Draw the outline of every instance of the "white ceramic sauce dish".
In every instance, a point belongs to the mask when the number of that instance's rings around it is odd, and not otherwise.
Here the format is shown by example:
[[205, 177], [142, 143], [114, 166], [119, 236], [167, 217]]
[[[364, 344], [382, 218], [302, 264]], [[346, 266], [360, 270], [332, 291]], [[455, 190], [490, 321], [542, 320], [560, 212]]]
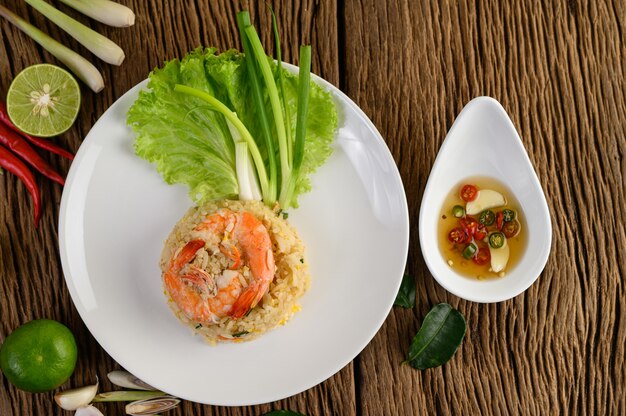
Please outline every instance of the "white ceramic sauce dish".
[[[426, 263], [431, 273], [444, 288], [455, 295], [467, 300], [485, 303], [500, 302], [517, 296], [533, 284], [545, 266], [550, 252], [552, 231], [549, 211], [544, 193], [522, 142], [512, 122], [499, 102], [489, 97], [477, 97], [467, 104], [456, 119], [440, 149], [430, 174], [422, 200], [419, 219], [419, 234], [421, 249]], [[438, 225], [444, 201], [451, 190], [456, 188], [465, 178], [488, 177], [496, 179], [510, 189], [520, 203], [525, 219], [525, 230], [528, 234], [528, 243], [518, 263], [505, 273], [504, 277], [480, 280], [462, 276], [450, 267], [439, 248], [438, 235]]]

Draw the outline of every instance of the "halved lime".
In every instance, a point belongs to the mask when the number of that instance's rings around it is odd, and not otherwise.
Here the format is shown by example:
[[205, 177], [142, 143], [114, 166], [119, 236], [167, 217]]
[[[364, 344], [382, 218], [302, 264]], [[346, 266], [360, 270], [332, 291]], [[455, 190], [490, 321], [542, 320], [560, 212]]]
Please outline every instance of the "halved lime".
[[69, 129], [76, 119], [79, 110], [81, 98], [78, 84], [72, 75], [63, 69], [49, 64], [38, 64], [26, 68], [18, 74], [10, 86], [7, 95], [7, 111], [11, 120], [20, 130], [33, 136], [46, 137], [54, 136], [62, 133]]

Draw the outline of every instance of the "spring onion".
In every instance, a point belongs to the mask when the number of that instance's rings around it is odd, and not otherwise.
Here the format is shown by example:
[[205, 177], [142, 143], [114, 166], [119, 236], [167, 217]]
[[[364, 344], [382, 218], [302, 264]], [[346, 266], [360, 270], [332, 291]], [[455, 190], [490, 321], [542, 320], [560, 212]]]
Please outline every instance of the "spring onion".
[[257, 112], [260, 126], [263, 137], [269, 164], [268, 192], [264, 199], [269, 206], [273, 206], [277, 199], [277, 164], [273, 140], [266, 108], [259, 78], [250, 42], [245, 32], [245, 28], [251, 25], [250, 19], [248, 11], [242, 11], [237, 14], [238, 24], [245, 58], [245, 64], [250, 78], [250, 82], [255, 108]]
[[266, 87], [275, 124], [277, 139], [278, 137], [281, 177], [281, 188], [284, 189], [288, 181], [290, 173], [290, 161], [288, 157], [287, 142], [282, 108], [275, 81], [266, 55], [257, 32], [253, 26], [247, 26], [245, 29], [246, 36], [250, 42], [251, 50], [254, 55], [264, 81]]
[[24, 0], [29, 4], [70, 35], [102, 60], [110, 64], [119, 65], [123, 62], [125, 56], [123, 51], [119, 46], [109, 39], [75, 20], [69, 16], [61, 12], [54, 7], [42, 0]]
[[293, 145], [291, 131], [291, 121], [290, 106], [287, 104], [286, 99], [284, 84], [282, 73], [282, 57], [280, 43], [280, 38], [276, 16], [272, 7], [267, 5], [271, 12], [273, 29], [275, 40], [275, 47], [277, 66], [276, 75], [279, 91], [283, 104], [284, 115], [287, 141], [287, 152], [289, 160], [293, 160]]
[[135, 21], [135, 15], [132, 10], [125, 6], [109, 0], [60, 0], [61, 2], [87, 16], [102, 23], [116, 27], [128, 27], [133, 25]]
[[261, 200], [262, 198], [258, 185], [256, 175], [249, 154], [247, 142], [241, 141], [236, 143], [236, 166], [239, 185], [239, 199], [244, 200]]
[[247, 143], [241, 138], [241, 135], [235, 126], [228, 120], [225, 120], [227, 124], [235, 145], [235, 154], [237, 178], [239, 186], [239, 199], [244, 200], [261, 200], [262, 197], [255, 171], [250, 155]]
[[293, 155], [293, 161], [291, 174], [286, 185], [282, 188], [279, 203], [285, 210], [291, 205], [295, 188], [300, 177], [300, 171], [304, 157], [304, 147], [306, 131], [306, 124], [309, 100], [310, 85], [311, 45], [301, 45], [300, 50], [299, 77], [298, 88], [298, 100], [297, 111], [296, 132]]
[[63, 45], [1, 5], [0, 6], [0, 16], [2, 16], [30, 37], [65, 65], [80, 79], [95, 92], [100, 92], [104, 87], [104, 81], [99, 71], [87, 60], [67, 47]]
[[242, 122], [233, 111], [217, 99], [206, 92], [180, 84], [176, 84], [173, 91], [184, 93], [201, 99], [207, 102], [214, 109], [223, 115], [228, 121], [232, 123], [240, 134], [242, 139], [247, 143], [256, 168], [264, 199], [269, 189], [267, 176], [263, 160], [254, 140], [250, 133]]

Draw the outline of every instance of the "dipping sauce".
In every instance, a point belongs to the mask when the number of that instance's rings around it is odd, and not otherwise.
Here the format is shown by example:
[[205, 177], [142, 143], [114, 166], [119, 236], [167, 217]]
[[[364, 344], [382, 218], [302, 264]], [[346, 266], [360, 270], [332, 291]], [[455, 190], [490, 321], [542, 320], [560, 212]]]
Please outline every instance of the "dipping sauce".
[[445, 200], [440, 212], [438, 228], [439, 248], [444, 259], [457, 273], [472, 278], [483, 279], [503, 277], [518, 263], [526, 247], [527, 239], [524, 216], [520, 208], [521, 206], [512, 193], [505, 185], [493, 178], [473, 177], [464, 180], [451, 190]]

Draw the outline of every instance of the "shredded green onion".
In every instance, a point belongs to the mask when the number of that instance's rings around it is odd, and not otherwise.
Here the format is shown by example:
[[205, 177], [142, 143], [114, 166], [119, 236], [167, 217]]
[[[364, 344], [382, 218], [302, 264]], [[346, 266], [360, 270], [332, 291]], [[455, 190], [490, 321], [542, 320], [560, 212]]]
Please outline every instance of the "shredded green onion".
[[2, 16], [30, 37], [70, 69], [72, 72], [95, 92], [101, 91], [104, 87], [104, 81], [101, 74], [94, 65], [74, 51], [63, 45], [1, 5], [0, 6], [0, 16]]
[[135, 15], [132, 10], [125, 6], [109, 0], [59, 0], [63, 3], [85, 15], [93, 19], [110, 26], [119, 27], [125, 27], [132, 26], [135, 21]]
[[24, 0], [29, 4], [87, 48], [98, 57], [109, 64], [120, 65], [124, 59], [125, 56], [123, 51], [119, 46], [109, 39], [84, 25], [67, 15], [61, 12], [54, 7], [42, 0]]

